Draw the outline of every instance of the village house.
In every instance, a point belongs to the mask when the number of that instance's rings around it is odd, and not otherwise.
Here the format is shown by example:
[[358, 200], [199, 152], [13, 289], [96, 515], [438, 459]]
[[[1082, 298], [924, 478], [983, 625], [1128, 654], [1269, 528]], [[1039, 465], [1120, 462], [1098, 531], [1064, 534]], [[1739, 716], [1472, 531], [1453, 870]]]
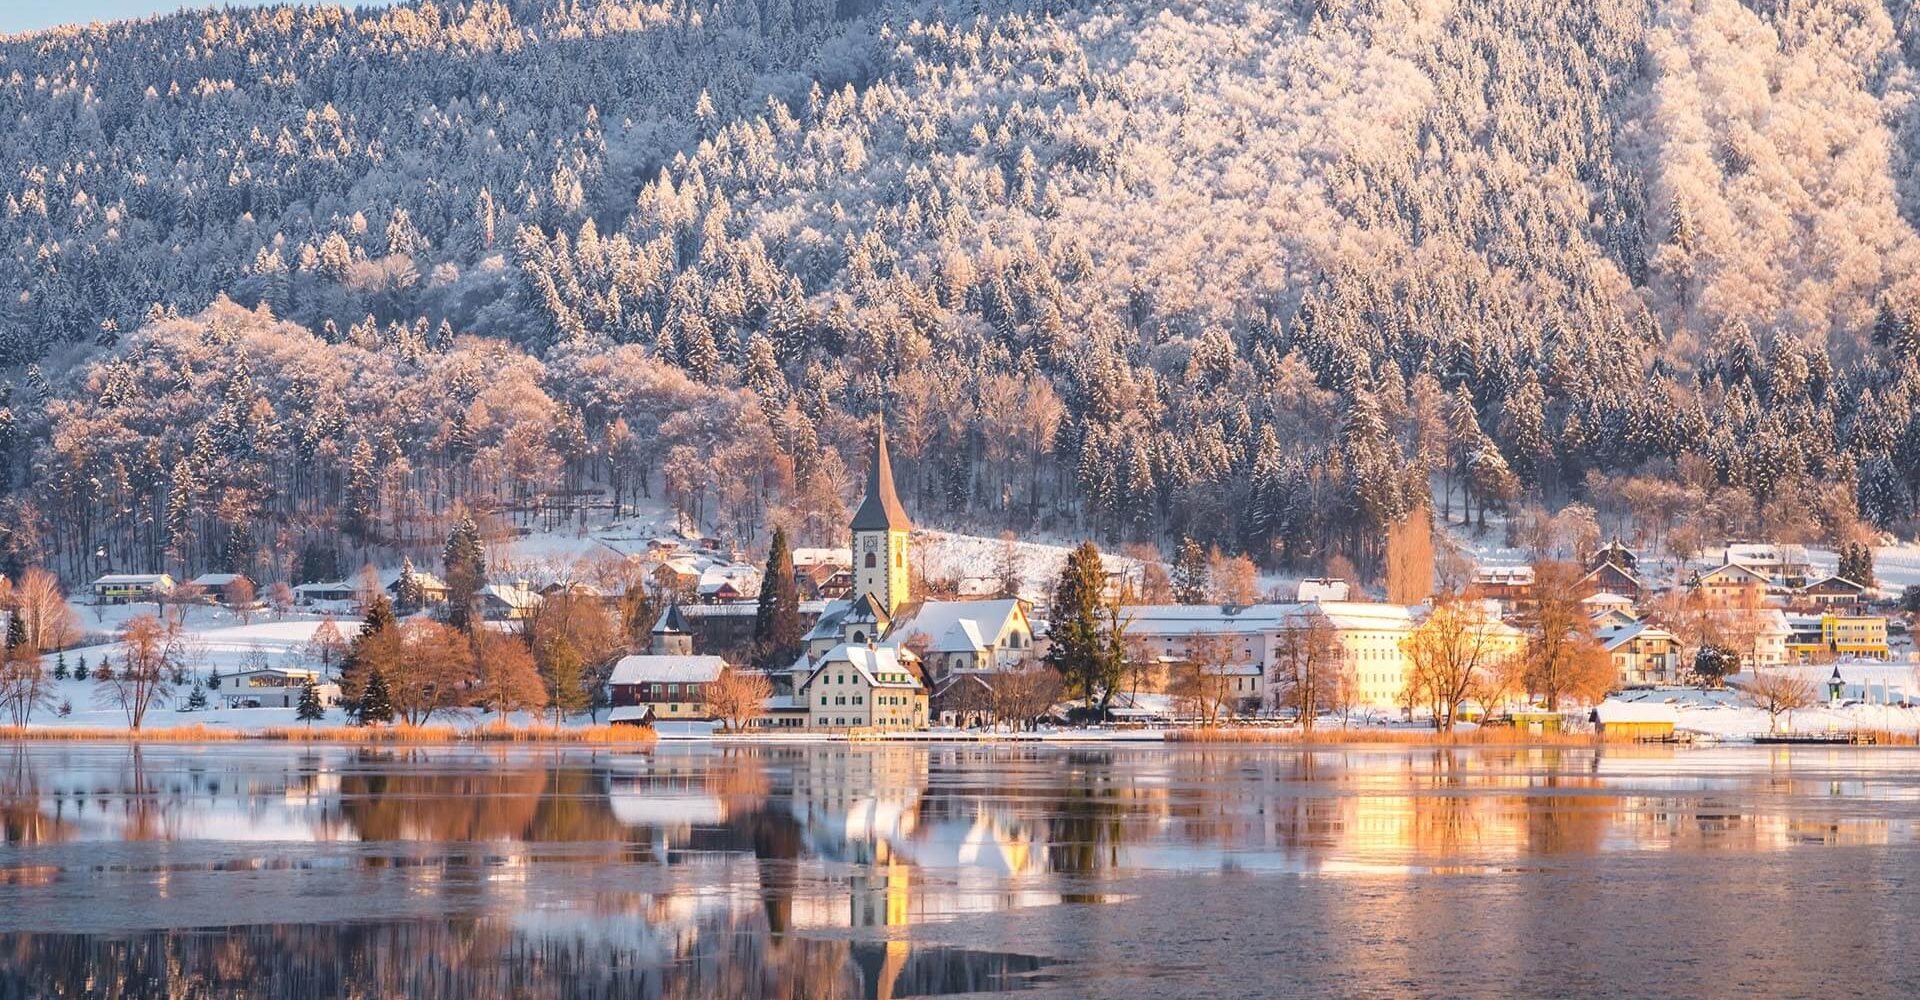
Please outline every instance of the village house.
[[801, 547], [793, 550], [791, 554], [796, 583], [803, 600], [830, 600], [849, 596], [853, 587], [852, 558], [850, 550], [845, 548]]
[[651, 724], [657, 721], [689, 721], [711, 719], [707, 703], [707, 686], [718, 680], [729, 664], [718, 656], [692, 654], [692, 635], [677, 606], [669, 606], [652, 627], [648, 654], [628, 655], [617, 661], [608, 679], [609, 722], [625, 724]]
[[1465, 594], [1471, 599], [1496, 601], [1505, 614], [1530, 610], [1534, 604], [1535, 572], [1531, 566], [1484, 566], [1474, 569]]
[[1723, 554], [1723, 566], [1740, 566], [1760, 575], [1772, 585], [1786, 589], [1796, 589], [1804, 584], [1810, 568], [1803, 550], [1796, 546], [1777, 545], [1768, 543], [1732, 543], [1727, 546]]
[[540, 602], [540, 596], [531, 589], [526, 581], [520, 580], [510, 584], [491, 584], [483, 588], [477, 596], [483, 619], [490, 621], [518, 621], [531, 617]]
[[226, 708], [296, 708], [307, 684], [313, 683], [322, 707], [330, 707], [338, 703], [341, 697], [341, 689], [336, 683], [322, 682], [318, 670], [286, 667], [258, 667], [237, 672], [226, 677], [218, 695]]
[[1727, 563], [1709, 570], [1695, 573], [1688, 583], [1689, 588], [1709, 601], [1724, 606], [1757, 605], [1767, 598], [1773, 586], [1772, 579], [1764, 573], [1743, 564]]
[[1630, 624], [1599, 630], [1595, 636], [1612, 662], [1617, 683], [1626, 686], [1676, 683], [1680, 676], [1681, 644], [1678, 638], [1664, 628], [1646, 622], [1634, 622]]
[[1793, 602], [1796, 606], [1817, 610], [1832, 610], [1838, 612], [1851, 612], [1857, 610], [1866, 603], [1870, 595], [1867, 586], [1836, 575], [1831, 575], [1809, 583], [1794, 594]]
[[704, 567], [694, 589], [697, 600], [707, 604], [720, 604], [758, 597], [760, 571], [750, 565], [738, 564], [716, 564]]
[[147, 574], [107, 574], [96, 579], [89, 587], [95, 604], [114, 605], [141, 602], [152, 602], [163, 599], [176, 589], [175, 580], [166, 573]]
[[[188, 582], [187, 587], [191, 588], [208, 602], [231, 606], [232, 597], [243, 590], [253, 594], [254, 585], [252, 580], [243, 573], [204, 573]], [[244, 582], [244, 588], [236, 586]]]
[[1582, 593], [1591, 596], [1603, 593], [1620, 594], [1636, 602], [1644, 598], [1648, 589], [1640, 577], [1637, 556], [1617, 538], [1596, 552], [1585, 564], [1585, 572], [1577, 583]]
[[1033, 633], [1022, 602], [1014, 599], [910, 602], [900, 608], [886, 629], [884, 643], [892, 648], [909, 647], [917, 653], [930, 679], [938, 680], [955, 671], [991, 671], [1012, 668], [1033, 655]]
[[809, 706], [811, 729], [858, 729], [872, 731], [893, 731], [926, 728], [930, 702], [925, 684], [894, 646], [842, 644], [825, 653], [796, 689], [799, 699]]
[[1598, 621], [1605, 616], [1610, 621], [1618, 620], [1615, 616], [1622, 617], [1629, 621], [1637, 619], [1637, 607], [1634, 600], [1624, 595], [1608, 592], [1600, 592], [1584, 598], [1581, 603], [1591, 618]]

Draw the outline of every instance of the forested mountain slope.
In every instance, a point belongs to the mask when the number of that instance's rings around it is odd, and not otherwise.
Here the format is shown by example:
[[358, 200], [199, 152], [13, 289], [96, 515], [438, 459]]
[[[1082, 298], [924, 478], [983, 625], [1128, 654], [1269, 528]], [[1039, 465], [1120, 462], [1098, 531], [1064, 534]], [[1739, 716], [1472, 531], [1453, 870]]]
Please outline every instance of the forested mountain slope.
[[594, 483], [659, 490], [715, 526], [748, 538], [770, 517], [827, 537], [864, 455], [859, 420], [885, 409], [917, 511], [948, 523], [1151, 538], [1183, 530], [1270, 562], [1378, 564], [1382, 527], [1422, 506], [1590, 499], [1637, 474], [1658, 507], [1702, 532], [1840, 535], [1860, 512], [1882, 527], [1908, 528], [1920, 475], [1920, 13], [1906, 0], [1558, 0], [817, 5], [780, 0], [657, 5], [526, 1], [364, 10], [274, 8], [55, 31], [0, 43], [0, 141], [15, 169], [0, 179], [0, 365], [20, 366], [1, 426], [11, 558], [74, 561], [107, 545], [119, 563], [248, 564], [318, 540], [350, 547], [426, 544], [452, 504], [528, 504]]

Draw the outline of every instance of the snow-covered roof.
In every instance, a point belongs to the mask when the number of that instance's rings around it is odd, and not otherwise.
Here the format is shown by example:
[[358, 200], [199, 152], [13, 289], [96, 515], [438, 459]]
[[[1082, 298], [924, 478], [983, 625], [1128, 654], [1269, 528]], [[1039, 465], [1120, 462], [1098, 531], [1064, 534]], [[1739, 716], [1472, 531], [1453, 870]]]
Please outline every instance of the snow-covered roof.
[[104, 575], [95, 580], [93, 585], [97, 587], [106, 586], [151, 586], [172, 584], [172, 578], [165, 572], [155, 574], [110, 574]]
[[1413, 608], [1405, 605], [1363, 602], [1324, 602], [1301, 606], [1297, 614], [1310, 614], [1315, 606], [1337, 628], [1345, 630], [1411, 629], [1413, 622]]
[[1128, 633], [1138, 635], [1196, 635], [1241, 632], [1261, 632], [1281, 628], [1288, 618], [1306, 613], [1299, 604], [1259, 604], [1240, 606], [1175, 604], [1171, 605], [1131, 605], [1120, 608], [1120, 616]]
[[1536, 578], [1533, 567], [1525, 565], [1517, 566], [1483, 566], [1476, 569], [1473, 574], [1473, 581], [1480, 584], [1495, 585], [1523, 586], [1533, 584]]
[[244, 574], [234, 573], [204, 573], [190, 581], [191, 586], [210, 589], [216, 589], [223, 588], [237, 581], [248, 579]]
[[850, 666], [870, 687], [915, 690], [921, 689], [921, 683], [911, 670], [899, 659], [898, 650], [892, 647], [846, 644], [842, 643], [823, 655], [806, 682], [808, 684], [824, 670], [840, 666]]
[[1754, 569], [1750, 565], [1741, 563], [1730, 563], [1699, 573], [1696, 578], [1701, 583], [1744, 576], [1764, 584], [1771, 582], [1770, 578]]
[[743, 564], [716, 564], [705, 567], [701, 572], [696, 591], [704, 595], [711, 594], [730, 588], [739, 593], [745, 593], [758, 589], [760, 572], [754, 566]]
[[925, 633], [930, 641], [929, 652], [976, 652], [997, 645], [1022, 616], [1020, 602], [1012, 599], [989, 600], [927, 601], [903, 607], [893, 621], [887, 633], [885, 644], [897, 648], [914, 634]]
[[641, 654], [625, 656], [616, 663], [608, 680], [608, 684], [621, 685], [645, 683], [702, 683], [714, 681], [727, 667], [726, 661], [718, 656], [702, 655], [657, 655]]
[[1727, 546], [1724, 555], [1724, 564], [1767, 565], [1777, 565], [1783, 562], [1783, 552], [1777, 545], [1761, 543], [1734, 543]]
[[1664, 702], [1609, 700], [1601, 701], [1595, 708], [1596, 718], [1602, 726], [1618, 724], [1646, 723], [1657, 724], [1662, 723], [1673, 724], [1678, 722], [1678, 713], [1676, 707]]
[[1664, 639], [1678, 641], [1673, 634], [1664, 629], [1646, 622], [1636, 622], [1600, 630], [1596, 635], [1605, 650], [1612, 651], [1629, 642], [1639, 638], [1658, 640]]
[[483, 596], [491, 596], [511, 608], [528, 608], [538, 603], [538, 595], [529, 590], [516, 586], [489, 584], [482, 592]]
[[609, 723], [628, 722], [643, 722], [651, 712], [651, 706], [645, 705], [633, 705], [611, 708], [607, 717]]
[[1404, 605], [1351, 601], [1325, 601], [1272, 603], [1243, 606], [1199, 605], [1139, 605], [1122, 607], [1121, 614], [1130, 635], [1197, 635], [1259, 633], [1290, 629], [1317, 613], [1341, 630], [1390, 630], [1411, 628], [1414, 610]]
[[791, 562], [797, 569], [822, 564], [848, 568], [852, 563], [851, 549], [845, 548], [818, 547], [802, 547], [791, 550]]
[[1603, 591], [1582, 599], [1582, 603], [1588, 605], [1596, 607], [1630, 607], [1634, 605], [1634, 601], [1627, 596], [1608, 591]]
[[1351, 586], [1347, 580], [1328, 578], [1311, 578], [1300, 581], [1295, 598], [1300, 602], [1329, 601], [1346, 601], [1351, 595]]

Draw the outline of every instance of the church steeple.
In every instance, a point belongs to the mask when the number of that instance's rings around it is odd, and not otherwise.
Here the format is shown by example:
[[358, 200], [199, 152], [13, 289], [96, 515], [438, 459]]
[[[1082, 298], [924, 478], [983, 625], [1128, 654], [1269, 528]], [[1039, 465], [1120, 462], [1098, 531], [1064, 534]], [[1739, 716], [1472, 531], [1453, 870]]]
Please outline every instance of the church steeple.
[[911, 523], [896, 494], [883, 421], [877, 425], [874, 456], [868, 470], [866, 494], [851, 523], [854, 565], [854, 596], [871, 595], [882, 610], [889, 615], [909, 599], [907, 551]]
[[910, 531], [912, 526], [896, 494], [887, 444], [883, 419], [878, 426], [874, 456], [868, 471], [865, 496], [852, 521], [851, 527], [854, 532], [871, 531]]

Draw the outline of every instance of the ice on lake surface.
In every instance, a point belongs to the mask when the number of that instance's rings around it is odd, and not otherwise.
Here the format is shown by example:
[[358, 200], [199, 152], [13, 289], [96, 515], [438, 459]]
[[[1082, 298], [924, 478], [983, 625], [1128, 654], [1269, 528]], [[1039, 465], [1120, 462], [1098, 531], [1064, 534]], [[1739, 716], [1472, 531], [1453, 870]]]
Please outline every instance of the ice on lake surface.
[[1920, 919], [1911, 883], [1920, 810], [1920, 750], [1821, 747], [1537, 749], [683, 745], [650, 751], [27, 743], [0, 747], [0, 996], [382, 996], [901, 997], [1018, 991], [1047, 996], [1915, 994], [1920, 965], [1907, 946]]

